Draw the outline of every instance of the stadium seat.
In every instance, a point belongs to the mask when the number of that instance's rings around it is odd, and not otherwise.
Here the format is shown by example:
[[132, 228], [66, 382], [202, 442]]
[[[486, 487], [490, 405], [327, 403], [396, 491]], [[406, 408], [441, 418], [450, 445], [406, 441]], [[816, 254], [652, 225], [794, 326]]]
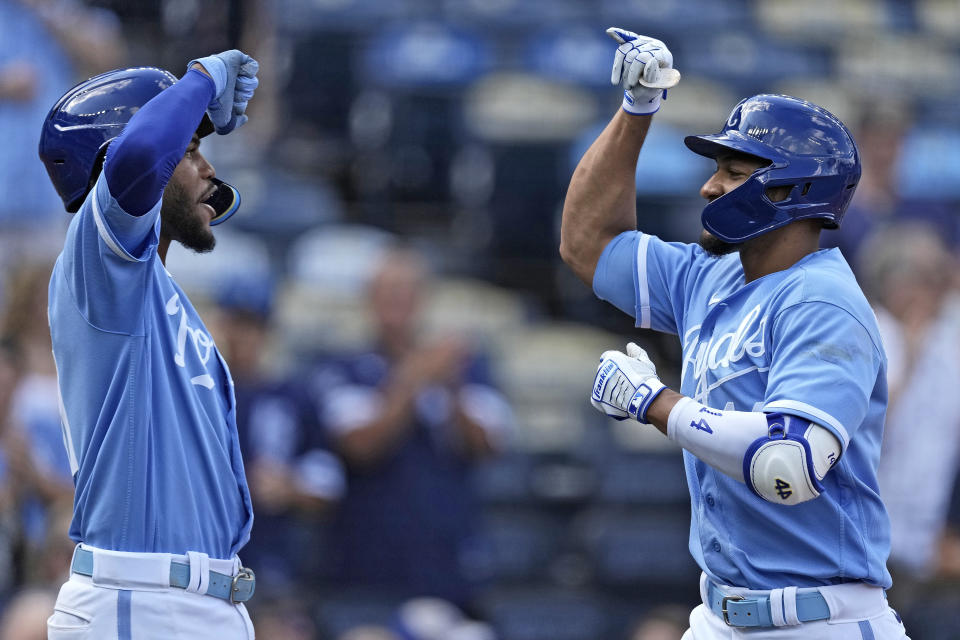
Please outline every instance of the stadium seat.
[[581, 444], [585, 429], [596, 425], [595, 413], [588, 403], [589, 384], [603, 351], [615, 347], [623, 341], [619, 336], [578, 324], [557, 322], [530, 324], [515, 331], [499, 335], [494, 346], [495, 362], [499, 365], [498, 378], [514, 405], [520, 427], [518, 446], [528, 451], [551, 452], [571, 451]]
[[753, 25], [752, 3], [741, 0], [664, 0], [654, 3], [644, 0], [600, 0], [601, 23], [608, 26], [620, 26], [649, 35], [656, 35], [673, 46], [671, 42], [692, 32], [713, 30], [720, 31], [739, 28], [748, 28]]
[[400, 595], [373, 590], [355, 589], [349, 590], [336, 589], [321, 593], [313, 609], [316, 623], [322, 638], [336, 638], [347, 631], [361, 626], [372, 625], [390, 627], [395, 622], [397, 609], [405, 599]]
[[914, 4], [916, 8], [916, 21], [923, 31], [934, 34], [940, 37], [947, 39], [955, 44], [960, 42], [960, 34], [956, 27], [960, 20], [960, 6], [952, 0], [917, 0]]
[[495, 628], [501, 640], [596, 640], [614, 637], [611, 633], [611, 623], [609, 616], [610, 605], [599, 594], [546, 587], [503, 588], [492, 591], [481, 599], [480, 608], [482, 614]]
[[425, 331], [446, 333], [454, 332], [486, 341], [501, 333], [522, 325], [526, 322], [527, 308], [520, 295], [510, 290], [476, 279], [449, 277], [438, 277], [431, 280], [424, 316]]
[[561, 520], [545, 511], [534, 507], [500, 507], [486, 510], [478, 542], [464, 558], [465, 572], [476, 582], [500, 585], [511, 584], [528, 584], [534, 582], [543, 582], [549, 580], [552, 564], [564, 544], [566, 532]]
[[814, 77], [823, 77], [831, 72], [831, 58], [829, 50], [806, 43], [794, 44], [741, 30], [731, 30], [719, 33], [703, 33], [701, 37], [686, 39], [679, 47], [675, 57], [684, 61], [677, 66], [684, 72], [710, 78], [739, 89], [744, 96], [769, 90], [770, 84], [783, 78]]
[[598, 501], [605, 503], [643, 506], [670, 505], [684, 507], [688, 504], [689, 498], [681, 451], [675, 449], [663, 452], [621, 452], [615, 455], [602, 466], [598, 496]]
[[[869, 33], [853, 37], [845, 38], [838, 43], [836, 50], [836, 73], [839, 79], [854, 90], [866, 95], [888, 96], [891, 85], [899, 87], [895, 95], [911, 98], [917, 97], [925, 99], [945, 98], [956, 101], [957, 79], [960, 75], [960, 59], [954, 46], [944, 40], [921, 33], [911, 34], [903, 33]], [[903, 59], [916, 60], [917, 64], [897, 65], [887, 65], [884, 74], [876, 74], [878, 60], [899, 60]]]
[[517, 30], [531, 27], [538, 28], [546, 24], [581, 24], [594, 18], [594, 8], [591, 3], [580, 0], [442, 0], [444, 17], [454, 23], [477, 25], [488, 30], [492, 33], [502, 33], [506, 30]]
[[329, 30], [346, 30], [360, 32], [374, 32], [388, 21], [409, 19], [420, 14], [423, 9], [424, 0], [390, 0], [390, 2], [372, 2], [361, 0], [314, 0], [307, 2], [300, 0], [279, 0], [273, 4], [274, 19], [280, 29], [289, 32], [320, 29]]
[[287, 281], [278, 296], [278, 311], [279, 334], [297, 351], [311, 351], [335, 348], [347, 349], [365, 344], [371, 334], [365, 299], [366, 285], [386, 246], [394, 238], [391, 234], [376, 228], [363, 225], [326, 225], [304, 234], [292, 243], [287, 254]]
[[960, 198], [960, 139], [960, 132], [953, 126], [917, 127], [909, 133], [904, 141], [899, 164], [895, 173], [900, 179], [898, 191], [902, 198], [921, 200], [955, 200]]
[[609, 79], [614, 43], [603, 30], [595, 27], [575, 23], [570, 25], [554, 26], [537, 33], [525, 42], [523, 58], [525, 69], [542, 77], [550, 78], [563, 82], [609, 91], [611, 87]]
[[217, 250], [206, 254], [198, 254], [175, 242], [168, 248], [168, 271], [179, 281], [184, 283], [190, 297], [197, 296], [196, 303], [202, 303], [204, 299], [213, 300], [221, 284], [228, 279], [248, 279], [255, 281], [269, 279], [274, 275], [268, 248], [263, 239], [256, 235], [232, 229], [232, 220], [216, 230]]
[[446, 87], [463, 85], [486, 72], [493, 63], [493, 53], [489, 44], [484, 38], [466, 29], [453, 27], [440, 22], [425, 21], [393, 25], [379, 30], [368, 37], [361, 57], [359, 70], [365, 82], [396, 89], [432, 87]]
[[291, 280], [310, 287], [335, 290], [351, 295], [361, 295], [387, 245], [394, 240], [393, 235], [372, 226], [345, 224], [337, 224], [320, 227], [302, 235], [293, 243], [288, 253], [288, 272]]
[[366, 40], [357, 70], [358, 83], [364, 87], [381, 89], [388, 98], [393, 124], [378, 153], [389, 159], [389, 196], [393, 202], [444, 202], [450, 199], [449, 167], [462, 141], [460, 107], [464, 86], [486, 73], [494, 63], [494, 54], [489, 42], [481, 35], [467, 28], [458, 28], [435, 21], [419, 21], [388, 26]]
[[[524, 147], [566, 143], [597, 118], [597, 101], [590, 91], [555, 77], [546, 78], [528, 71], [496, 71], [479, 79], [469, 87], [464, 98], [463, 119], [466, 132], [475, 139], [492, 144], [503, 144], [500, 157], [518, 147], [518, 152], [525, 152]], [[551, 180], [559, 179], [551, 175]]]
[[480, 498], [486, 505], [516, 505], [531, 504], [534, 500], [530, 487], [533, 464], [532, 456], [520, 451], [509, 451], [479, 462], [473, 469], [473, 483]]
[[[699, 188], [709, 175], [712, 165], [687, 149], [682, 140], [687, 133], [667, 123], [658, 121], [649, 131], [639, 158], [636, 173], [636, 188], [639, 196], [652, 195], [667, 195], [686, 196], [697, 193]], [[571, 173], [582, 156], [606, 125], [604, 121], [583, 132], [570, 146], [569, 159]], [[718, 119], [717, 130], [722, 120]]]
[[575, 525], [575, 533], [591, 561], [596, 581], [600, 586], [621, 591], [651, 593], [695, 589], [699, 570], [690, 556], [687, 546], [689, 531], [689, 506], [677, 507], [638, 508], [598, 507], [580, 515]]
[[828, 43], [834, 43], [840, 39], [861, 33], [877, 39], [885, 24], [886, 16], [879, 0], [846, 0], [839, 2], [832, 0], [809, 0], [800, 11], [795, 3], [782, 1], [754, 2], [757, 21], [764, 31], [789, 40], [816, 40]]

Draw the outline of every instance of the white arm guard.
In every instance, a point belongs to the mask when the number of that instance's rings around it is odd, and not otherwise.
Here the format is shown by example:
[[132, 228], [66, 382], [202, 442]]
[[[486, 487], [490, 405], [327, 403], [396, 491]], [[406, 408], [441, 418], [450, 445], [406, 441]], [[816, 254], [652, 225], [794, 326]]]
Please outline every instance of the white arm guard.
[[745, 484], [756, 494], [767, 501], [788, 505], [794, 505], [818, 497], [823, 488], [820, 482], [838, 458], [841, 450], [839, 441], [828, 429], [798, 417], [756, 412], [722, 411], [709, 408], [689, 398], [683, 398], [673, 408], [668, 419], [668, 437], [717, 470]]

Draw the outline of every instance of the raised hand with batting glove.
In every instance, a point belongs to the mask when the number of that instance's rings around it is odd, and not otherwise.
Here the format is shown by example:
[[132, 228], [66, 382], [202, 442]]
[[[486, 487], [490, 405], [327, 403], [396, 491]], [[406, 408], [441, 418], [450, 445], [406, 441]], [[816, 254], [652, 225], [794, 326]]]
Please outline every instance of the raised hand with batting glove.
[[220, 180], [199, 146], [213, 130], [226, 135], [246, 121], [245, 109], [257, 86], [257, 61], [240, 51], [229, 51], [192, 61], [181, 77], [157, 67], [139, 66], [108, 71], [68, 89], [52, 108], [41, 132], [39, 152], [66, 210], [75, 213], [50, 282], [48, 312], [52, 348], [58, 371], [65, 448], [80, 500], [74, 504], [72, 535], [78, 546], [69, 566], [70, 576], [47, 623], [49, 640], [77, 638], [158, 640], [175, 636], [188, 627], [196, 637], [253, 638], [253, 626], [244, 604], [255, 594], [255, 571], [242, 566], [237, 553], [248, 541], [253, 521], [253, 506], [241, 455], [232, 375], [190, 298], [167, 269], [168, 250], [174, 243], [201, 254], [213, 250], [217, 240], [211, 228], [237, 210], [238, 191]]
[[611, 76], [611, 84], [621, 86], [624, 90], [623, 110], [635, 115], [648, 115], [656, 112], [660, 108], [661, 97], [666, 98], [666, 90], [679, 83], [680, 73], [673, 68], [673, 55], [662, 41], [618, 28], [607, 28], [607, 34], [620, 44], [615, 55]]
[[207, 112], [218, 134], [225, 135], [239, 127], [249, 119], [244, 113], [248, 103], [259, 83], [256, 76], [259, 66], [257, 60], [236, 49], [193, 60], [188, 65], [188, 70], [198, 63], [211, 76], [215, 85], [215, 96], [208, 107]]
[[613, 350], [604, 352], [594, 380], [591, 403], [596, 409], [617, 420], [632, 418], [646, 424], [646, 414], [653, 401], [666, 386], [658, 379], [655, 366], [643, 348], [631, 342], [626, 346], [626, 353]]
[[[747, 97], [734, 106], [719, 133], [685, 136], [684, 145], [714, 165], [699, 194], [706, 200], [695, 243], [669, 242], [636, 227], [656, 212], [655, 207], [639, 214], [636, 194], [638, 157], [658, 151], [644, 146], [665, 90], [679, 79], [664, 43], [617, 28], [607, 32], [618, 43], [610, 80], [624, 92], [623, 104], [580, 158], [566, 191], [561, 224], [560, 257], [599, 298], [634, 317], [636, 327], [680, 336], [683, 365], [677, 390], [664, 387], [647, 355], [637, 345], [604, 353], [592, 385], [591, 404], [613, 419], [632, 418], [656, 428], [681, 449], [691, 501], [690, 551], [702, 570], [701, 604], [693, 610], [685, 637], [714, 640], [757, 633], [772, 640], [846, 639], [908, 640], [901, 618], [888, 605], [885, 593], [892, 583], [886, 562], [890, 546], [890, 523], [876, 486], [888, 395], [886, 361], [875, 314], [841, 253], [821, 249], [820, 230], [838, 228], [861, 177], [860, 153], [848, 127], [824, 108], [800, 98], [770, 93]], [[766, 193], [764, 185], [776, 182], [791, 190], [788, 198]], [[637, 483], [657, 475], [639, 473]]]

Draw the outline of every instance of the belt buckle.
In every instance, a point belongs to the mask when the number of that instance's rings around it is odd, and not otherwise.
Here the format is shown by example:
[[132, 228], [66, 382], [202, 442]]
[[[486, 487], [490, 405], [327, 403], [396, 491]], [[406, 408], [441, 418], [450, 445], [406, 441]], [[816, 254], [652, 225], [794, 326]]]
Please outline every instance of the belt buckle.
[[232, 578], [229, 596], [229, 601], [233, 604], [238, 604], [244, 601], [238, 601], [234, 599], [235, 594], [239, 592], [238, 582], [241, 580], [255, 581], [255, 575], [254, 570], [241, 566], [237, 574]]
[[721, 607], [722, 617], [725, 624], [732, 627], [737, 626], [729, 620], [729, 616], [727, 608], [727, 601], [741, 601], [745, 599], [743, 596], [737, 595], [725, 595], [721, 601]]

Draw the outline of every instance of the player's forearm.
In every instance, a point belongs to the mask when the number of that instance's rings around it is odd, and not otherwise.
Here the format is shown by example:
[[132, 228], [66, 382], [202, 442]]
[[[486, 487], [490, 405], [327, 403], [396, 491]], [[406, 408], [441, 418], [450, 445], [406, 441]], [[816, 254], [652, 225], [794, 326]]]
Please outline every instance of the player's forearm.
[[685, 397], [681, 394], [674, 391], [666, 387], [657, 397], [653, 402], [648, 410], [646, 417], [649, 424], [653, 425], [663, 434], [668, 436], [668, 422], [670, 413], [679, 401]]
[[673, 441], [718, 471], [749, 486], [755, 493], [766, 500], [781, 504], [797, 504], [817, 497], [823, 489], [820, 482], [841, 455], [840, 441], [826, 428], [796, 417], [773, 413], [729, 411], [713, 409], [665, 388], [648, 409], [647, 419]]
[[124, 210], [131, 215], [143, 215], [157, 203], [176, 166], [181, 159], [213, 96], [214, 84], [208, 75], [199, 71], [190, 71], [175, 85], [161, 92], [140, 109], [130, 120], [119, 137], [110, 144], [104, 164], [104, 172], [110, 192]]
[[453, 413], [453, 424], [463, 444], [465, 452], [470, 458], [481, 458], [494, 453], [494, 448], [483, 425], [468, 412], [463, 407], [461, 403], [456, 401]]
[[347, 462], [358, 467], [366, 467], [374, 465], [390, 454], [403, 439], [414, 425], [414, 408], [415, 390], [397, 381], [385, 390], [385, 400], [379, 412], [367, 422], [357, 426], [340, 436], [338, 443], [338, 450]]
[[632, 116], [620, 110], [581, 159], [570, 182], [563, 209], [560, 252], [563, 259], [581, 279], [590, 284], [599, 258], [607, 244], [619, 233], [636, 228], [636, 202], [635, 179], [637, 159], [651, 122], [651, 116]]

